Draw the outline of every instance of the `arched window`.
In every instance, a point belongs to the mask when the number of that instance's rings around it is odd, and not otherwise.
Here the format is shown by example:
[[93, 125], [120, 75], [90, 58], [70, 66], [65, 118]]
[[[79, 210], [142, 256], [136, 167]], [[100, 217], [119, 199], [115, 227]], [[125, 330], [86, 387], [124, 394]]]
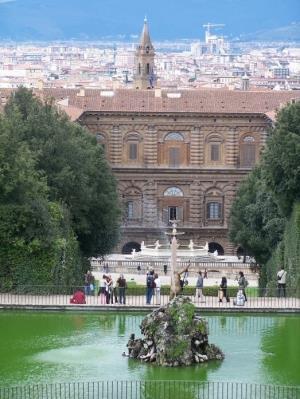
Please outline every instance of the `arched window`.
[[177, 187], [169, 187], [169, 188], [165, 190], [164, 195], [164, 196], [181, 197], [183, 196], [183, 194], [182, 190]]
[[223, 225], [224, 221], [224, 195], [217, 187], [212, 187], [206, 191], [205, 195], [204, 220], [204, 224], [209, 226], [210, 225]]
[[168, 133], [165, 137], [165, 141], [183, 141], [184, 139], [181, 133], [177, 132], [172, 132]]
[[139, 134], [137, 133], [129, 133], [125, 138], [125, 152], [126, 152], [125, 156], [125, 160], [131, 162], [138, 162], [140, 158], [141, 154], [140, 153], [140, 144], [141, 138]]
[[255, 165], [256, 157], [256, 149], [255, 138], [249, 135], [248, 135], [244, 137], [243, 138], [240, 145], [240, 166], [243, 167], [251, 167]]
[[223, 162], [223, 142], [224, 140], [220, 135], [216, 134], [212, 134], [207, 137], [206, 142], [207, 143], [206, 148], [206, 158], [209, 164], [219, 164]]

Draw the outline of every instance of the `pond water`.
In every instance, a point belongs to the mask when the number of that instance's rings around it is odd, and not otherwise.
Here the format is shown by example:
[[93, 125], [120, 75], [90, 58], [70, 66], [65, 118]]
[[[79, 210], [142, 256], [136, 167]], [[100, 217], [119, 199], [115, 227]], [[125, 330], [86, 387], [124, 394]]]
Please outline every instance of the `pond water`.
[[0, 386], [78, 381], [119, 380], [175, 380], [224, 381], [288, 385], [298, 385], [300, 381], [300, 347], [299, 343], [300, 315], [268, 315], [210, 314], [204, 315], [208, 321], [210, 333], [209, 341], [218, 345], [226, 353], [224, 362], [217, 361], [185, 368], [160, 368], [154, 365], [143, 364], [121, 356], [126, 347], [129, 335], [133, 332], [139, 335], [139, 325], [144, 315], [133, 313], [114, 313], [110, 312], [94, 313], [27, 312], [1, 311], [0, 316]]

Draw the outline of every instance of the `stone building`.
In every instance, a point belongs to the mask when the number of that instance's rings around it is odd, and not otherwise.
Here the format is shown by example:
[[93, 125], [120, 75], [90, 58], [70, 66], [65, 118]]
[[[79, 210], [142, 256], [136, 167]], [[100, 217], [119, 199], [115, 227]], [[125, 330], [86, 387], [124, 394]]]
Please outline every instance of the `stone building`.
[[86, 92], [84, 96], [69, 97], [74, 107], [83, 111], [78, 121], [89, 129], [103, 147], [106, 156], [118, 181], [120, 196], [124, 208], [121, 239], [119, 250], [127, 251], [133, 248], [138, 249], [141, 241], [152, 244], [156, 239], [165, 240], [165, 232], [170, 219], [180, 219], [179, 228], [185, 231], [182, 241], [191, 239], [203, 246], [207, 240], [212, 249], [232, 255], [236, 250], [227, 238], [230, 207], [240, 182], [257, 162], [261, 151], [265, 144], [268, 130], [272, 123], [273, 111], [282, 104], [294, 100], [296, 92], [246, 92], [211, 90], [174, 91], [150, 90], [124, 90], [113, 91]]
[[129, 252], [134, 248], [138, 250], [141, 242], [153, 243], [157, 240], [166, 241], [165, 232], [171, 219], [180, 219], [179, 229], [184, 231], [181, 241], [193, 240], [195, 244], [204, 245], [207, 240], [212, 251], [217, 249], [220, 254], [234, 254], [237, 250], [228, 238], [228, 224], [231, 205], [240, 183], [258, 161], [276, 112], [283, 104], [300, 99], [300, 91], [256, 91], [202, 90], [162, 90], [158, 88], [149, 89], [152, 85], [154, 51], [145, 20], [140, 46], [136, 49], [136, 60], [135, 89], [106, 90], [62, 89], [43, 89], [42, 96], [54, 97], [59, 105], [75, 120], [87, 127], [101, 145], [116, 177], [123, 209], [122, 232], [118, 251]]

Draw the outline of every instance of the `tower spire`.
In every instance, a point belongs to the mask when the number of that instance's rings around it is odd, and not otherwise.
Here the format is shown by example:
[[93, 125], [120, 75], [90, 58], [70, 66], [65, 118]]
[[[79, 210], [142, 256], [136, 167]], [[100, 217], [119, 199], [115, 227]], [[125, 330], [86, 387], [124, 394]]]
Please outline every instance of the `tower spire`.
[[139, 44], [136, 49], [135, 60], [135, 67], [134, 82], [135, 88], [140, 89], [150, 89], [154, 87], [154, 59], [155, 53], [154, 48], [151, 41], [148, 24], [147, 18], [145, 15], [144, 22]]

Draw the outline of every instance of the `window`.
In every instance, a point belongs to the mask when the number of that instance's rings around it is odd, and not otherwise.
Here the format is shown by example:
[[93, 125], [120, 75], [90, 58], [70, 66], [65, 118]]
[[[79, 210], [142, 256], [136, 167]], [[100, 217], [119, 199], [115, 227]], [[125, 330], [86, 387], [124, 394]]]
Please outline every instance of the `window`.
[[211, 147], [211, 152], [210, 157], [211, 161], [219, 161], [220, 159], [220, 145], [218, 144], [211, 144], [210, 149]]
[[170, 148], [169, 149], [169, 166], [172, 167], [176, 167], [180, 166], [180, 148], [172, 147]]
[[168, 208], [168, 216], [169, 220], [177, 220], [177, 207], [171, 207], [173, 206], [169, 207]]
[[139, 62], [138, 67], [138, 74], [141, 75], [141, 65]]
[[128, 201], [126, 205], [126, 213], [127, 219], [133, 219], [134, 217], [134, 205], [133, 201]]
[[243, 138], [243, 139], [240, 150], [240, 163], [242, 167], [251, 167], [255, 165], [256, 157], [256, 152], [255, 139], [251, 136], [247, 136]]
[[220, 219], [221, 217], [221, 204], [218, 202], [209, 202], [207, 205], [207, 219]]
[[182, 197], [183, 195], [183, 194], [182, 190], [177, 187], [169, 187], [169, 188], [165, 190], [164, 195], [165, 196], [169, 196]]
[[138, 146], [137, 148], [137, 143], [129, 143], [129, 159], [132, 160], [136, 160], [138, 156], [137, 156], [138, 154], [138, 150], [137, 152]]
[[150, 65], [148, 62], [146, 65], [146, 72], [148, 76], [150, 73]]
[[183, 141], [184, 139], [181, 133], [177, 132], [170, 132], [172, 133], [168, 133], [165, 138], [166, 141]]

